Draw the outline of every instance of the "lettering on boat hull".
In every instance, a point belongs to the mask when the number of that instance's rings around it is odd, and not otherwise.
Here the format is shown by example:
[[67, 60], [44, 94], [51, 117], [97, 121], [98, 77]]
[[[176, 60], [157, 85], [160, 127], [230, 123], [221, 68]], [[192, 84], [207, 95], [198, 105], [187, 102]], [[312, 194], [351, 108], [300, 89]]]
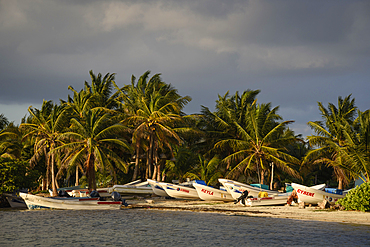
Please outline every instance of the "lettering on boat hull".
[[206, 189], [201, 189], [201, 193], [202, 192], [209, 195], [213, 195], [214, 193], [212, 191], [204, 190]]
[[314, 197], [315, 193], [310, 192], [301, 190], [302, 189], [297, 189], [297, 193], [308, 196], [313, 197]]

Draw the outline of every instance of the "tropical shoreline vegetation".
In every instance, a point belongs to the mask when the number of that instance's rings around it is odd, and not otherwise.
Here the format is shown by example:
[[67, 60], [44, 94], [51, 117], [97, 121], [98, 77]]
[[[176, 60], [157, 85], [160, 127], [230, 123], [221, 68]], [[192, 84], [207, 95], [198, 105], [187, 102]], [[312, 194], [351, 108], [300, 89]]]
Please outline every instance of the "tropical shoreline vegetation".
[[90, 71], [91, 82], [85, 82], [84, 88], [79, 91], [70, 86], [71, 95], [58, 103], [44, 100], [40, 109], [29, 106], [29, 116], [23, 118], [20, 125], [11, 124], [4, 115], [0, 113], [0, 172], [2, 183], [0, 192], [11, 191], [22, 188], [29, 188], [33, 190], [44, 190], [51, 188], [56, 196], [56, 188], [87, 183], [90, 190], [115, 184], [122, 184], [138, 179], [154, 179], [158, 181], [201, 179], [216, 187], [218, 178], [228, 178], [248, 183], [270, 184], [271, 188], [279, 189], [286, 182], [296, 182], [308, 185], [324, 183], [343, 189], [353, 186], [353, 180], [360, 178], [369, 183], [370, 159], [370, 110], [360, 111], [355, 105], [355, 101], [350, 94], [344, 98], [338, 97], [337, 105], [329, 103], [327, 107], [317, 102], [323, 120], [307, 122], [316, 134], [304, 140], [300, 134], [295, 134], [288, 126], [294, 121], [286, 121], [278, 113], [279, 107], [268, 103], [256, 102], [260, 91], [248, 89], [241, 93], [219, 95], [215, 103], [215, 112], [204, 106], [199, 114], [184, 114], [183, 109], [192, 98], [188, 96], [181, 96], [173, 86], [164, 82], [159, 73], [151, 76], [149, 70], [137, 79], [132, 75], [131, 84], [120, 87], [115, 83], [115, 74], [97, 75]]

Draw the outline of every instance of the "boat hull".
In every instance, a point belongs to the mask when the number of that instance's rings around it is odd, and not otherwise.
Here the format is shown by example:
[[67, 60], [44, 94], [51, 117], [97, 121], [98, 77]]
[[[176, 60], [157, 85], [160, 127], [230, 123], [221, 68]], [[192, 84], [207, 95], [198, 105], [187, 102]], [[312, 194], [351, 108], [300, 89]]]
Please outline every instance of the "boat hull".
[[229, 192], [221, 190], [204, 185], [195, 183], [193, 185], [195, 188], [197, 192], [200, 199], [207, 201], [234, 201], [234, 199]]
[[278, 196], [271, 197], [255, 198], [248, 198], [246, 201], [246, 206], [261, 206], [278, 205], [282, 205], [286, 204], [287, 200], [289, 196], [284, 195], [280, 195]]
[[[275, 191], [261, 189], [245, 184], [236, 181], [224, 179], [219, 179], [220, 183], [222, 183], [226, 190], [230, 193], [232, 197], [236, 200], [241, 196], [243, 192], [247, 190], [249, 196], [258, 197], [258, 195], [261, 191], [266, 192], [267, 192], [269, 197], [282, 196], [287, 196], [291, 195], [291, 192], [283, 193]], [[320, 184], [318, 185], [312, 186], [312, 188], [320, 190], [322, 190], [325, 188], [325, 184]]]
[[248, 196], [258, 197], [258, 195], [261, 191], [263, 192], [267, 192], [269, 196], [280, 195], [290, 195], [290, 193], [282, 193], [275, 191], [267, 190], [251, 186], [246, 184], [231, 180], [223, 179], [219, 179], [219, 181], [231, 195], [236, 201], [241, 195], [244, 191], [248, 191]]
[[169, 197], [169, 196], [166, 192], [161, 186], [159, 182], [154, 180], [148, 179], [147, 180], [148, 182], [151, 186], [153, 193], [161, 197]]
[[305, 203], [310, 204], [317, 204], [321, 202], [325, 199], [331, 204], [335, 204], [339, 199], [344, 197], [345, 193], [342, 195], [330, 193], [311, 187], [307, 187], [299, 184], [293, 183], [292, 182], [292, 186], [296, 191], [298, 196], [298, 200]]
[[98, 198], [55, 198], [43, 197], [24, 193], [20, 193], [20, 195], [23, 199], [27, 205], [28, 209], [58, 209], [81, 210], [98, 210], [117, 209], [121, 209], [122, 201], [99, 201]]
[[27, 208], [27, 206], [23, 199], [22, 198], [12, 194], [4, 193], [3, 194], [6, 198], [9, 204], [12, 208]]
[[151, 187], [149, 186], [144, 186], [126, 185], [115, 185], [111, 188], [109, 188], [108, 192], [111, 193], [114, 191], [115, 191], [121, 194], [122, 195], [149, 195], [153, 194], [153, 191]]
[[161, 187], [165, 190], [167, 194], [171, 197], [179, 199], [200, 199], [197, 192], [195, 188], [188, 187], [177, 185], [166, 183], [160, 183]]

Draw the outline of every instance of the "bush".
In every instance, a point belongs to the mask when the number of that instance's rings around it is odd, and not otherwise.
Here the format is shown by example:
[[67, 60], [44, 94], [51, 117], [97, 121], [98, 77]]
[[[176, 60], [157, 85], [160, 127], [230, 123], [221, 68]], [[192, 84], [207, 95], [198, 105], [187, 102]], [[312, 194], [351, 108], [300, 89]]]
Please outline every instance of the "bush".
[[370, 211], [370, 182], [366, 182], [368, 183], [364, 183], [349, 191], [345, 197], [341, 199], [339, 199], [337, 203], [345, 207], [345, 210], [355, 210], [364, 211], [362, 212]]
[[12, 158], [6, 158], [0, 157], [0, 195], [4, 192], [12, 192], [19, 189], [26, 188], [31, 188], [37, 185], [36, 181], [40, 175], [38, 171], [29, 168], [29, 163], [25, 161], [10, 159]]

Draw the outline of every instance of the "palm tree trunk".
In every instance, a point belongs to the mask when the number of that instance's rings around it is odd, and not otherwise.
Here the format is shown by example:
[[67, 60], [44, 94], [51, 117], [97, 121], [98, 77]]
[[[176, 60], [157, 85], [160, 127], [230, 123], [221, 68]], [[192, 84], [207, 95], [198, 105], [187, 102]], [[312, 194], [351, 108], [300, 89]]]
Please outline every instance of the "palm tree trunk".
[[78, 165], [76, 167], [76, 177], [75, 186], [78, 186], [79, 184], [79, 178]]
[[153, 168], [153, 172], [152, 179], [155, 180], [156, 180], [157, 172], [157, 165], [155, 164], [153, 164], [154, 170]]
[[263, 169], [261, 169], [261, 182], [259, 183], [264, 184], [264, 180], [265, 170]]
[[344, 178], [340, 177], [338, 179], [338, 189], [342, 190], [343, 188], [343, 179]]
[[146, 165], [147, 163], [146, 170], [146, 179], [152, 178], [151, 177], [151, 169], [150, 164], [149, 151], [149, 147], [146, 153]]
[[154, 137], [152, 134], [150, 141], [150, 165], [151, 167], [154, 166]]
[[271, 190], [273, 190], [273, 177], [274, 173], [273, 175], [274, 171], [274, 164], [273, 162], [271, 166], [272, 166], [271, 174], [270, 189]]
[[47, 182], [46, 185], [46, 189], [49, 189], [50, 183], [51, 182], [50, 179], [50, 156], [48, 154], [47, 147], [46, 149], [45, 147], [44, 152], [46, 159], [46, 167], [47, 165], [46, 174], [46, 178]]
[[157, 166], [157, 181], [161, 181], [161, 162], [159, 162]]
[[55, 180], [54, 164], [54, 155], [53, 153], [49, 155], [51, 155], [51, 165], [50, 163], [51, 171], [51, 176], [52, 184], [53, 196], [57, 196], [57, 190]]
[[94, 161], [93, 154], [89, 154], [88, 156], [87, 165], [87, 176], [88, 182], [89, 192], [93, 192], [91, 191], [96, 190], [95, 174]]
[[42, 179], [42, 190], [46, 190], [47, 188], [47, 178], [43, 176]]
[[137, 140], [136, 149], [135, 165], [135, 167], [132, 181], [135, 181], [137, 178], [138, 173], [139, 161], [139, 153], [140, 149], [139, 140]]

